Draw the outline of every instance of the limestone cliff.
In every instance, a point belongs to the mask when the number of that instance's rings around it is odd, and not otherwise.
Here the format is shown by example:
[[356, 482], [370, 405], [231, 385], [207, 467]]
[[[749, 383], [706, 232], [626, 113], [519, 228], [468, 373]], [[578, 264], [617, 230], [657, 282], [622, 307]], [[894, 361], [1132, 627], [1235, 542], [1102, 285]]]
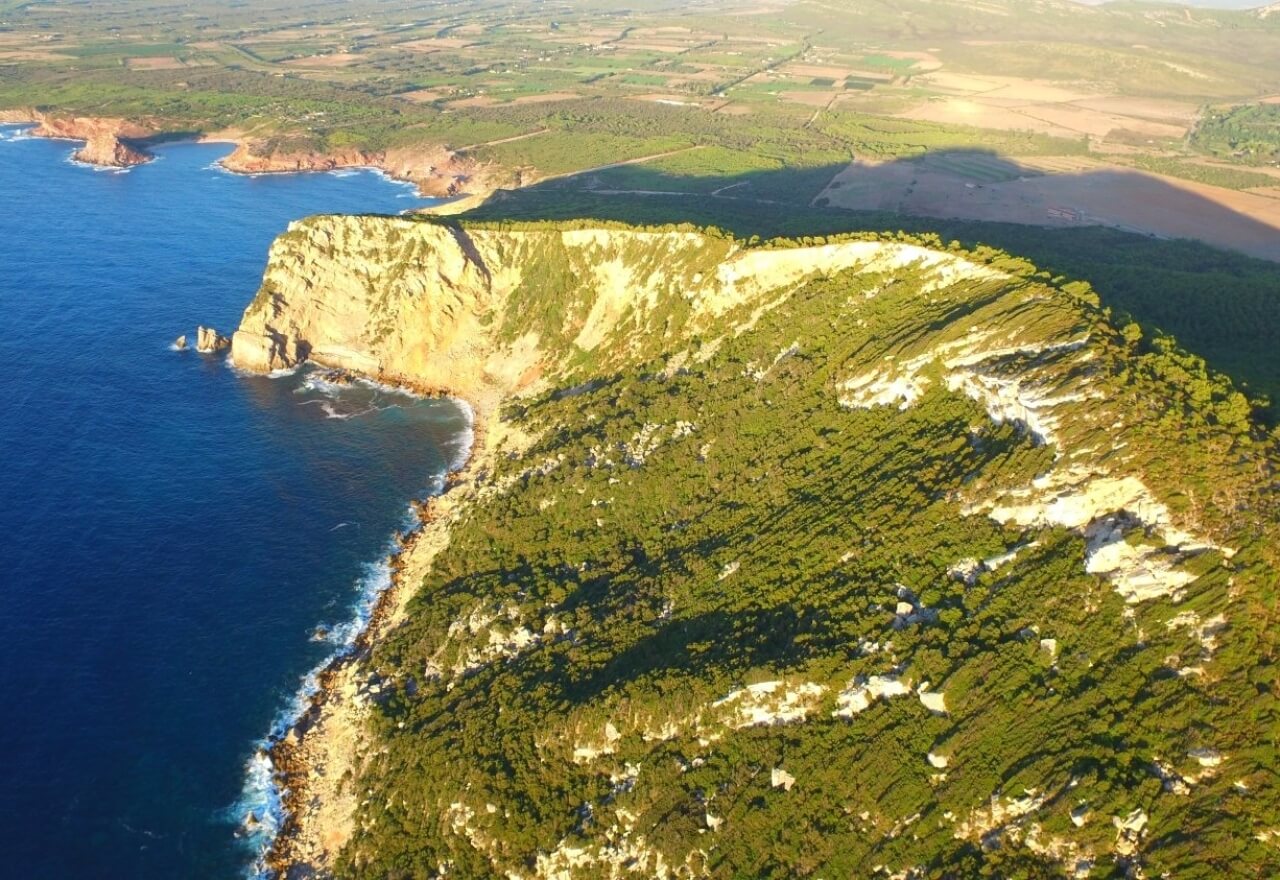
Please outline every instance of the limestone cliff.
[[[1108, 398], [1098, 363], [1108, 343], [1088, 303], [1057, 289], [977, 263], [960, 254], [893, 241], [849, 240], [806, 247], [747, 248], [733, 239], [685, 228], [657, 232], [625, 227], [580, 228], [566, 225], [484, 226], [405, 218], [320, 216], [296, 223], [273, 244], [263, 283], [231, 341], [233, 364], [250, 372], [290, 369], [306, 361], [465, 398], [485, 412], [514, 393], [586, 382], [654, 356], [709, 358], [727, 334], [740, 335], [810, 279], [851, 271], [882, 286], [909, 274], [929, 301], [952, 295], [958, 307], [973, 310], [964, 323], [929, 324], [867, 341], [860, 370], [846, 367], [835, 386], [844, 407], [910, 406], [936, 384], [978, 402], [996, 423], [1011, 422], [1056, 453], [1056, 463], [1033, 484], [965, 499], [966, 509], [1007, 523], [1064, 525], [1088, 537], [1090, 570], [1103, 571], [1130, 602], [1178, 592], [1190, 578], [1182, 563], [1217, 544], [1192, 535], [1202, 524], [1175, 515], [1158, 499], [1183, 491], [1176, 482], [1152, 486], [1141, 454], [1142, 416]], [[1140, 529], [1151, 535], [1150, 546], [1134, 548], [1124, 541]], [[764, 377], [774, 366], [751, 364], [747, 370]], [[1104, 465], [1096, 450], [1114, 448]]]
[[981, 276], [991, 272], [955, 256], [904, 244], [860, 241], [804, 249], [749, 250], [729, 239], [689, 230], [655, 232], [612, 228], [488, 228], [406, 218], [320, 216], [295, 223], [274, 243], [261, 287], [233, 337], [232, 360], [240, 368], [257, 372], [289, 369], [306, 360], [431, 389], [447, 389], [482, 405], [527, 387], [548, 373], [570, 376], [576, 359], [620, 360], [655, 333], [674, 343], [683, 335], [712, 327], [726, 311], [754, 302], [767, 303], [767, 293], [793, 287], [805, 278], [856, 267], [875, 272], [914, 264], [932, 268], [940, 280], [958, 272]]

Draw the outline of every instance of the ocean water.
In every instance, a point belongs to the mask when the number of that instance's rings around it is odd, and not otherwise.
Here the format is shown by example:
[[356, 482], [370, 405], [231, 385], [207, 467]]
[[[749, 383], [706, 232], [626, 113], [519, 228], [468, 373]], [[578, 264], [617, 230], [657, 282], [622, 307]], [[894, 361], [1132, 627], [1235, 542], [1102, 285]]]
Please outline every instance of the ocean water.
[[[455, 402], [414, 398], [374, 386], [338, 387], [305, 372], [277, 379], [237, 375], [222, 357], [170, 350], [171, 340], [203, 323], [229, 333], [256, 288], [270, 242], [291, 220], [322, 211], [394, 213], [420, 203], [408, 189], [370, 173], [241, 177], [209, 168], [227, 146], [178, 144], [160, 148], [160, 161], [121, 174], [98, 171], [67, 161], [73, 145], [20, 137], [16, 128], [0, 128], [0, 837], [4, 876], [28, 878], [199, 878], [243, 875], [260, 841], [236, 839], [236, 822], [263, 791], [245, 787], [257, 743], [280, 719], [308, 673], [350, 633], [342, 627], [386, 573], [378, 566], [393, 532], [407, 523], [407, 501], [438, 490], [442, 473], [467, 453], [469, 415]], [[316, 624], [330, 625], [329, 639], [316, 639]]]

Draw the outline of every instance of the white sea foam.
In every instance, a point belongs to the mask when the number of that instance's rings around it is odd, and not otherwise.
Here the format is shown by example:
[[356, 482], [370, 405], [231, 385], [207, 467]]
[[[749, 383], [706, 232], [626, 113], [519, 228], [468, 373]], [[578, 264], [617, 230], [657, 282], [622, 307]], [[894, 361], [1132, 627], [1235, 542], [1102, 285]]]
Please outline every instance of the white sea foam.
[[239, 377], [248, 379], [255, 378], [282, 379], [294, 375], [304, 366], [299, 364], [292, 367], [279, 369], [265, 373], [243, 369], [235, 365], [231, 358], [227, 357], [223, 361], [226, 367]]
[[305, 169], [261, 172], [245, 172], [231, 169], [225, 166], [220, 158], [205, 168], [219, 173], [251, 178], [283, 175], [324, 173], [337, 178], [353, 177], [363, 173], [371, 174], [397, 187], [404, 188], [404, 192], [397, 195], [398, 198], [423, 198], [419, 195], [416, 185], [408, 181], [397, 179], [382, 169], [372, 166], [349, 166], [322, 171]]
[[[426, 398], [403, 388], [389, 385], [362, 377], [354, 377], [347, 381], [335, 381], [327, 377], [331, 374], [324, 371], [311, 369], [295, 390], [295, 394], [319, 394], [321, 398], [302, 401], [299, 405], [319, 405], [328, 418], [343, 420], [366, 415], [382, 413], [403, 406], [395, 398], [422, 400]], [[341, 410], [335, 405], [343, 393], [351, 391], [353, 387], [373, 394], [370, 402], [361, 409], [347, 411]]]
[[458, 398], [452, 398], [453, 402], [463, 413], [465, 426], [457, 435], [457, 450], [453, 461], [449, 463], [450, 471], [462, 470], [470, 456], [475, 440], [475, 413], [471, 405], [465, 400]]
[[[296, 691], [272, 720], [267, 736], [255, 744], [254, 753], [247, 762], [241, 796], [227, 812], [227, 818], [239, 825], [241, 838], [255, 853], [248, 875], [256, 880], [269, 878], [264, 858], [286, 817], [283, 796], [269, 752], [271, 745], [286, 736], [311, 705], [320, 688], [320, 674], [329, 665], [352, 652], [359, 637], [368, 626], [381, 594], [391, 586], [392, 575], [389, 558], [395, 547], [390, 543], [382, 560], [365, 565], [363, 574], [356, 582], [356, 597], [346, 622], [325, 628], [325, 641], [335, 649], [302, 678]], [[245, 824], [250, 814], [255, 820], [251, 828]]]
[[[255, 744], [254, 754], [247, 763], [241, 797], [228, 811], [228, 818], [240, 826], [241, 839], [255, 853], [247, 874], [254, 880], [266, 880], [270, 877], [265, 860], [274, 839], [286, 818], [283, 796], [269, 752], [271, 745], [284, 737], [309, 708], [318, 691], [321, 672], [333, 662], [352, 653], [360, 636], [368, 627], [381, 596], [392, 584], [391, 557], [398, 547], [390, 541], [380, 561], [366, 565], [362, 575], [356, 582], [356, 596], [345, 622], [315, 628], [334, 649], [325, 659], [302, 678], [296, 691], [273, 720], [267, 736]], [[464, 416], [465, 427], [456, 436], [457, 451], [448, 466], [449, 473], [464, 466], [474, 440], [475, 413], [466, 401], [454, 400]], [[299, 390], [309, 390], [335, 397], [345, 386], [326, 380], [321, 373], [307, 376]], [[381, 392], [419, 398], [407, 390], [365, 379], [355, 379], [360, 384]], [[409, 533], [421, 526], [414, 506], [407, 504], [399, 531]], [[440, 495], [446, 487], [446, 472], [431, 474], [427, 488], [428, 496]], [[246, 827], [245, 820], [251, 814], [255, 819], [254, 827]], [[317, 402], [330, 407], [330, 399], [324, 399]]]
[[84, 168], [100, 173], [117, 174], [126, 174], [133, 170], [133, 166], [115, 167], [117, 166], [105, 166], [82, 161], [76, 158], [74, 151], [66, 157], [64, 161], [73, 166]]

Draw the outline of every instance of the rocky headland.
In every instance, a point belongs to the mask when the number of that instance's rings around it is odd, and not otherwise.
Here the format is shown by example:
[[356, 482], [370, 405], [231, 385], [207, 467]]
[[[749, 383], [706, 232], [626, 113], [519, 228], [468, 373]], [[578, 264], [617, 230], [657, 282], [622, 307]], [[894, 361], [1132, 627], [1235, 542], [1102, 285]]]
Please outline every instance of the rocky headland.
[[224, 140], [236, 143], [235, 151], [221, 161], [222, 166], [234, 172], [251, 174], [286, 173], [362, 168], [375, 168], [395, 179], [414, 184], [422, 196], [434, 198], [453, 198], [464, 194], [487, 193], [499, 184], [501, 176], [497, 169], [477, 162], [465, 154], [440, 146], [424, 144], [379, 151], [348, 149], [326, 151], [293, 148], [270, 141], [223, 133], [208, 136], [208, 141]]
[[[434, 144], [417, 144], [376, 151], [353, 149], [320, 150], [290, 146], [287, 141], [259, 138], [239, 131], [227, 130], [198, 135], [200, 142], [233, 144], [236, 148], [219, 163], [230, 172], [249, 174], [323, 172], [344, 169], [377, 169], [393, 179], [413, 184], [423, 197], [446, 199], [469, 197], [467, 203], [483, 198], [508, 182], [506, 172], [495, 166], [477, 161], [467, 154]], [[86, 142], [72, 156], [77, 161], [105, 168], [126, 168], [153, 161], [148, 146], [174, 136], [162, 127], [114, 117], [77, 116], [45, 112], [33, 107], [0, 110], [0, 124], [33, 124], [32, 136]]]
[[145, 146], [156, 138], [157, 132], [149, 127], [120, 118], [52, 115], [29, 109], [17, 111], [8, 111], [7, 116], [0, 115], [0, 121], [17, 123], [24, 122], [36, 122], [31, 134], [38, 137], [84, 141], [85, 145], [74, 152], [73, 157], [79, 162], [107, 168], [125, 168], [147, 163], [153, 158]]
[[[1195, 524], [1158, 502], [1169, 486], [1144, 483], [1136, 464], [1121, 456], [1100, 464], [1090, 452], [1102, 438], [1141, 427], [1119, 408], [1104, 418], [1078, 416], [1079, 407], [1098, 407], [1081, 388], [1107, 340], [1089, 331], [1085, 308], [1067, 294], [956, 253], [906, 242], [853, 238], [807, 246], [748, 248], [731, 239], [684, 228], [653, 231], [598, 224], [469, 225], [405, 218], [324, 216], [296, 222], [273, 245], [261, 286], [232, 337], [230, 358], [239, 369], [265, 373], [312, 363], [431, 393], [450, 393], [474, 405], [477, 443], [466, 470], [451, 478], [447, 491], [420, 510], [422, 526], [404, 539], [392, 562], [394, 578], [354, 651], [323, 670], [320, 690], [297, 723], [271, 750], [287, 816], [264, 865], [279, 876], [326, 876], [352, 833], [359, 799], [351, 784], [377, 749], [365, 722], [387, 687], [364, 661], [369, 648], [397, 627], [455, 524], [487, 498], [504, 492], [491, 475], [501, 456], [519, 456], [533, 442], [518, 422], [500, 415], [503, 403], [554, 387], [575, 388], [641, 357], [652, 340], [666, 340], [676, 365], [713, 356], [720, 337], [745, 332], [810, 279], [849, 272], [880, 278], [916, 277], [923, 295], [968, 288], [984, 291], [970, 329], [925, 330], [904, 336], [878, 357], [868, 356], [869, 371], [834, 379], [844, 408], [912, 407], [932, 382], [978, 402], [996, 423], [1012, 420], [1062, 453], [1036, 483], [971, 500], [966, 510], [1007, 524], [1070, 528], [1086, 540], [1085, 571], [1102, 574], [1128, 604], [1178, 596], [1192, 577], [1185, 565], [1215, 545], [1190, 533]], [[1013, 380], [1001, 372], [1012, 357], [1031, 365]], [[1090, 528], [1095, 522], [1121, 523], [1112, 534]], [[1149, 543], [1133, 548], [1125, 540], [1141, 532]], [[537, 290], [537, 310], [526, 297]]]

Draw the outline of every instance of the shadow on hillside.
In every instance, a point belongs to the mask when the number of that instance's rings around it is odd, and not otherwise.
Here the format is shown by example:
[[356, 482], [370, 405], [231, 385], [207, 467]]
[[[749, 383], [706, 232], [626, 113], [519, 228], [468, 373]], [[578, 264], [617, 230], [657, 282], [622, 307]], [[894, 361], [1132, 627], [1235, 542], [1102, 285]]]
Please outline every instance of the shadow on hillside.
[[789, 669], [803, 664], [806, 659], [832, 647], [822, 642], [821, 635], [830, 633], [830, 627], [824, 623], [826, 611], [780, 606], [739, 611], [734, 613], [718, 611], [669, 622], [577, 680], [562, 680], [565, 699], [575, 703], [589, 703], [619, 681], [636, 680], [677, 671], [699, 670], [705, 676], [713, 671], [739, 680], [755, 668]]
[[645, 165], [615, 166], [497, 194], [465, 217], [492, 220], [597, 219], [648, 225], [686, 223], [723, 228], [738, 237], [813, 236], [856, 231], [930, 232], [968, 247], [986, 245], [1026, 258], [1052, 274], [1089, 280], [1107, 306], [1138, 321], [1149, 333], [1166, 333], [1256, 394], [1280, 398], [1280, 349], [1273, 340], [1280, 323], [1280, 264], [1224, 249], [1232, 245], [1280, 260], [1280, 232], [1224, 204], [1157, 177], [1071, 158], [1035, 161], [1036, 168], [980, 150], [947, 150], [876, 165], [787, 168], [712, 177], [677, 176]]

